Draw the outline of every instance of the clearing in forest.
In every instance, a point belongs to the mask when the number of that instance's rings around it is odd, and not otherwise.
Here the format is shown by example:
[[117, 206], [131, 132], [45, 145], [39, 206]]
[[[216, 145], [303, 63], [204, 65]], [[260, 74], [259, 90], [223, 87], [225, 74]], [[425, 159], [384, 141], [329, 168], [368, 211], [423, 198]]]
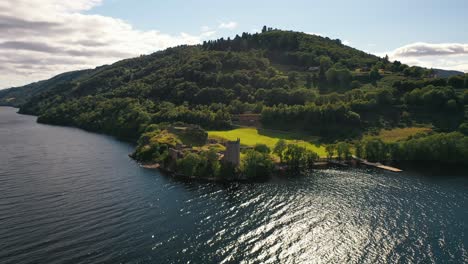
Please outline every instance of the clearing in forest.
[[239, 137], [242, 145], [249, 146], [253, 146], [256, 144], [265, 144], [272, 150], [279, 139], [284, 139], [289, 143], [293, 143], [297, 144], [317, 153], [321, 157], [326, 157], [325, 147], [322, 145], [310, 143], [313, 139], [317, 140], [317, 138], [308, 137], [307, 141], [302, 139], [298, 139], [301, 135], [291, 132], [287, 132], [270, 130], [251, 128], [238, 128], [238, 129], [223, 131], [208, 131], [209, 137], [211, 138], [225, 140], [235, 140]]

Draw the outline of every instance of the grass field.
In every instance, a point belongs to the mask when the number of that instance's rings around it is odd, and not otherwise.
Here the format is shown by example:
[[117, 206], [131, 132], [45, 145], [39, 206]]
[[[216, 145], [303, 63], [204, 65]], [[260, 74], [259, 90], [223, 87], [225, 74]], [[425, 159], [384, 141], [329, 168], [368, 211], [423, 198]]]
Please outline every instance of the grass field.
[[395, 142], [400, 140], [404, 140], [410, 137], [419, 133], [426, 133], [431, 131], [432, 129], [428, 127], [408, 127], [406, 128], [396, 128], [389, 130], [381, 130], [378, 135], [374, 136], [365, 136], [368, 138], [379, 138], [388, 143]]
[[220, 139], [227, 140], [235, 140], [240, 137], [241, 144], [248, 146], [253, 146], [258, 143], [265, 144], [272, 150], [278, 140], [283, 139], [290, 143], [294, 143], [304, 147], [317, 153], [321, 157], [325, 157], [326, 154], [324, 146], [317, 145], [309, 142], [317, 141], [317, 138], [304, 136], [300, 134], [296, 133], [282, 132], [270, 130], [258, 130], [255, 128], [239, 128], [234, 130], [222, 131], [209, 131], [208, 133], [210, 138]]

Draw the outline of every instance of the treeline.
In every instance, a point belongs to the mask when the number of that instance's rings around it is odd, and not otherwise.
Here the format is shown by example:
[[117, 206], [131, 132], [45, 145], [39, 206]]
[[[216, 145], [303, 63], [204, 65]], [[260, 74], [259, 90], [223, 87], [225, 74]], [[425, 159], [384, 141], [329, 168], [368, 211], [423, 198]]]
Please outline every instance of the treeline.
[[141, 100], [130, 98], [112, 98], [110, 99], [98, 96], [88, 96], [78, 99], [70, 100], [48, 109], [41, 114], [38, 118], [38, 122], [79, 127], [87, 130], [109, 134], [123, 139], [134, 140], [138, 139], [147, 126], [153, 124], [182, 122], [190, 124], [196, 124], [208, 129], [226, 129], [231, 127], [231, 116], [226, 107], [222, 105], [218, 106], [214, 105], [210, 107], [206, 106], [199, 106], [192, 108], [184, 105], [176, 106], [168, 102], [156, 104], [149, 100]]
[[[203, 97], [210, 104], [176, 104], [169, 102], [154, 102], [153, 100], [124, 97], [110, 98], [103, 96], [85, 96], [80, 98], [69, 100], [59, 96], [51, 97], [39, 104], [32, 104], [40, 114], [39, 122], [76, 126], [84, 129], [106, 133], [124, 138], [137, 138], [143, 126], [152, 123], [181, 122], [199, 125], [206, 129], [230, 129], [232, 115], [247, 112], [261, 113], [261, 122], [265, 127], [284, 130], [298, 129], [326, 137], [353, 137], [372, 127], [391, 127], [399, 125], [410, 125], [414, 122], [426, 122], [433, 123], [442, 130], [451, 131], [456, 130], [464, 121], [464, 108], [468, 100], [468, 90], [461, 93], [455, 91], [452, 87], [429, 85], [421, 88], [415, 88], [402, 94], [398, 88], [355, 89], [341, 94], [335, 93], [320, 95], [315, 91], [305, 88], [290, 90], [279, 88], [269, 90], [259, 89], [255, 92], [252, 103], [235, 99], [229, 103], [218, 103], [206, 93]], [[221, 88], [213, 92], [213, 96], [225, 97]], [[21, 111], [29, 109], [27, 104]]]
[[266, 127], [280, 129], [278, 128], [299, 129], [317, 133], [321, 135], [332, 136], [330, 133], [337, 136], [343, 136], [353, 131], [358, 132], [361, 127], [361, 120], [359, 114], [352, 111], [348, 107], [343, 104], [328, 104], [320, 106], [313, 104], [308, 104], [304, 106], [300, 105], [289, 106], [281, 105], [270, 107], [264, 107], [261, 116], [261, 122]]
[[150, 101], [140, 102], [139, 100], [130, 98], [120, 98], [108, 99], [88, 96], [78, 99], [65, 102], [50, 108], [38, 117], [38, 122], [51, 124], [73, 126], [92, 131], [99, 132], [115, 136], [122, 139], [136, 140], [144, 129], [151, 121], [151, 116], [146, 110], [154, 104]]
[[275, 30], [263, 30], [262, 34], [258, 33], [253, 34], [245, 33], [232, 39], [222, 39], [211, 41], [205, 41], [202, 46], [206, 50], [219, 50], [224, 51], [229, 50], [234, 51], [265, 50], [267, 57], [278, 63], [295, 65], [303, 67], [318, 66], [323, 55], [330, 58], [335, 62], [340, 62], [348, 67], [353, 68], [373, 65], [379, 60], [378, 57], [370, 55], [358, 50], [343, 45], [339, 39], [333, 40], [328, 38], [289, 31]]
[[386, 161], [390, 160], [397, 161], [435, 161], [449, 163], [468, 163], [468, 137], [458, 132], [452, 132], [450, 133], [437, 133], [430, 135], [418, 135], [404, 141], [391, 143], [386, 143], [379, 139], [371, 139], [359, 142], [355, 146], [355, 151], [357, 156], [365, 158], [371, 161]]

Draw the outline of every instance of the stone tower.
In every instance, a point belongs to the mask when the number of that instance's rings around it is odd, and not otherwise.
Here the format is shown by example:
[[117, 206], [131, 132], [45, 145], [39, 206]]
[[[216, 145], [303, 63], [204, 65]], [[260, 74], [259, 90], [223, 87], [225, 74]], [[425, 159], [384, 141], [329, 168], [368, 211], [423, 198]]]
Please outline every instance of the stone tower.
[[225, 147], [226, 145], [226, 149], [224, 155], [224, 161], [227, 162], [228, 162], [236, 166], [239, 166], [240, 164], [240, 140], [239, 138], [235, 141], [227, 141]]

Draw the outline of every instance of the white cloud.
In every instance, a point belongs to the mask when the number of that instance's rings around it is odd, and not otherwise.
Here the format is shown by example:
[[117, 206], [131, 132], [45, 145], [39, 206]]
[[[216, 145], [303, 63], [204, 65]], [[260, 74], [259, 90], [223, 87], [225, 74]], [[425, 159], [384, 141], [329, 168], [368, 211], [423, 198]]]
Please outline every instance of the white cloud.
[[416, 42], [418, 43], [413, 43], [396, 49], [393, 53], [395, 56], [406, 57], [414, 57], [435, 56], [458, 55], [464, 55], [462, 54], [468, 55], [468, 44], [452, 43], [446, 43], [436, 44], [420, 42]]
[[213, 37], [215, 34], [216, 36], [217, 31], [208, 31], [201, 33], [200, 37], [201, 36], [202, 38], [206, 38]]
[[[440, 43], [436, 44], [432, 43], [417, 42], [411, 44], [405, 45], [387, 53], [391, 60], [398, 60], [410, 65], [420, 66], [430, 68], [438, 68], [468, 72], [468, 44], [460, 43]], [[383, 52], [380, 56], [385, 55]]]
[[347, 40], [343, 40], [342, 43], [343, 44], [348, 46], [351, 45], [351, 41]]
[[223, 22], [219, 24], [218, 28], [221, 29], [227, 29], [232, 30], [236, 28], [237, 28], [238, 24], [237, 22], [231, 21], [229, 22]]
[[172, 46], [183, 44], [195, 44], [214, 35], [216, 31], [204, 30], [198, 36], [185, 33], [175, 34], [166, 34], [156, 30], [143, 31], [135, 29], [128, 23], [122, 20], [106, 16], [83, 14], [82, 12], [102, 3], [102, 0], [75, 0], [71, 1], [55, 0], [2, 0], [0, 4], [0, 75], [4, 78], [0, 79], [0, 88], [20, 85], [47, 78], [66, 71], [88, 68], [110, 63], [126, 58], [146, 54]]
[[206, 32], [211, 30], [211, 28], [210, 27], [205, 25], [206, 26], [203, 26], [199, 29], [203, 32]]

